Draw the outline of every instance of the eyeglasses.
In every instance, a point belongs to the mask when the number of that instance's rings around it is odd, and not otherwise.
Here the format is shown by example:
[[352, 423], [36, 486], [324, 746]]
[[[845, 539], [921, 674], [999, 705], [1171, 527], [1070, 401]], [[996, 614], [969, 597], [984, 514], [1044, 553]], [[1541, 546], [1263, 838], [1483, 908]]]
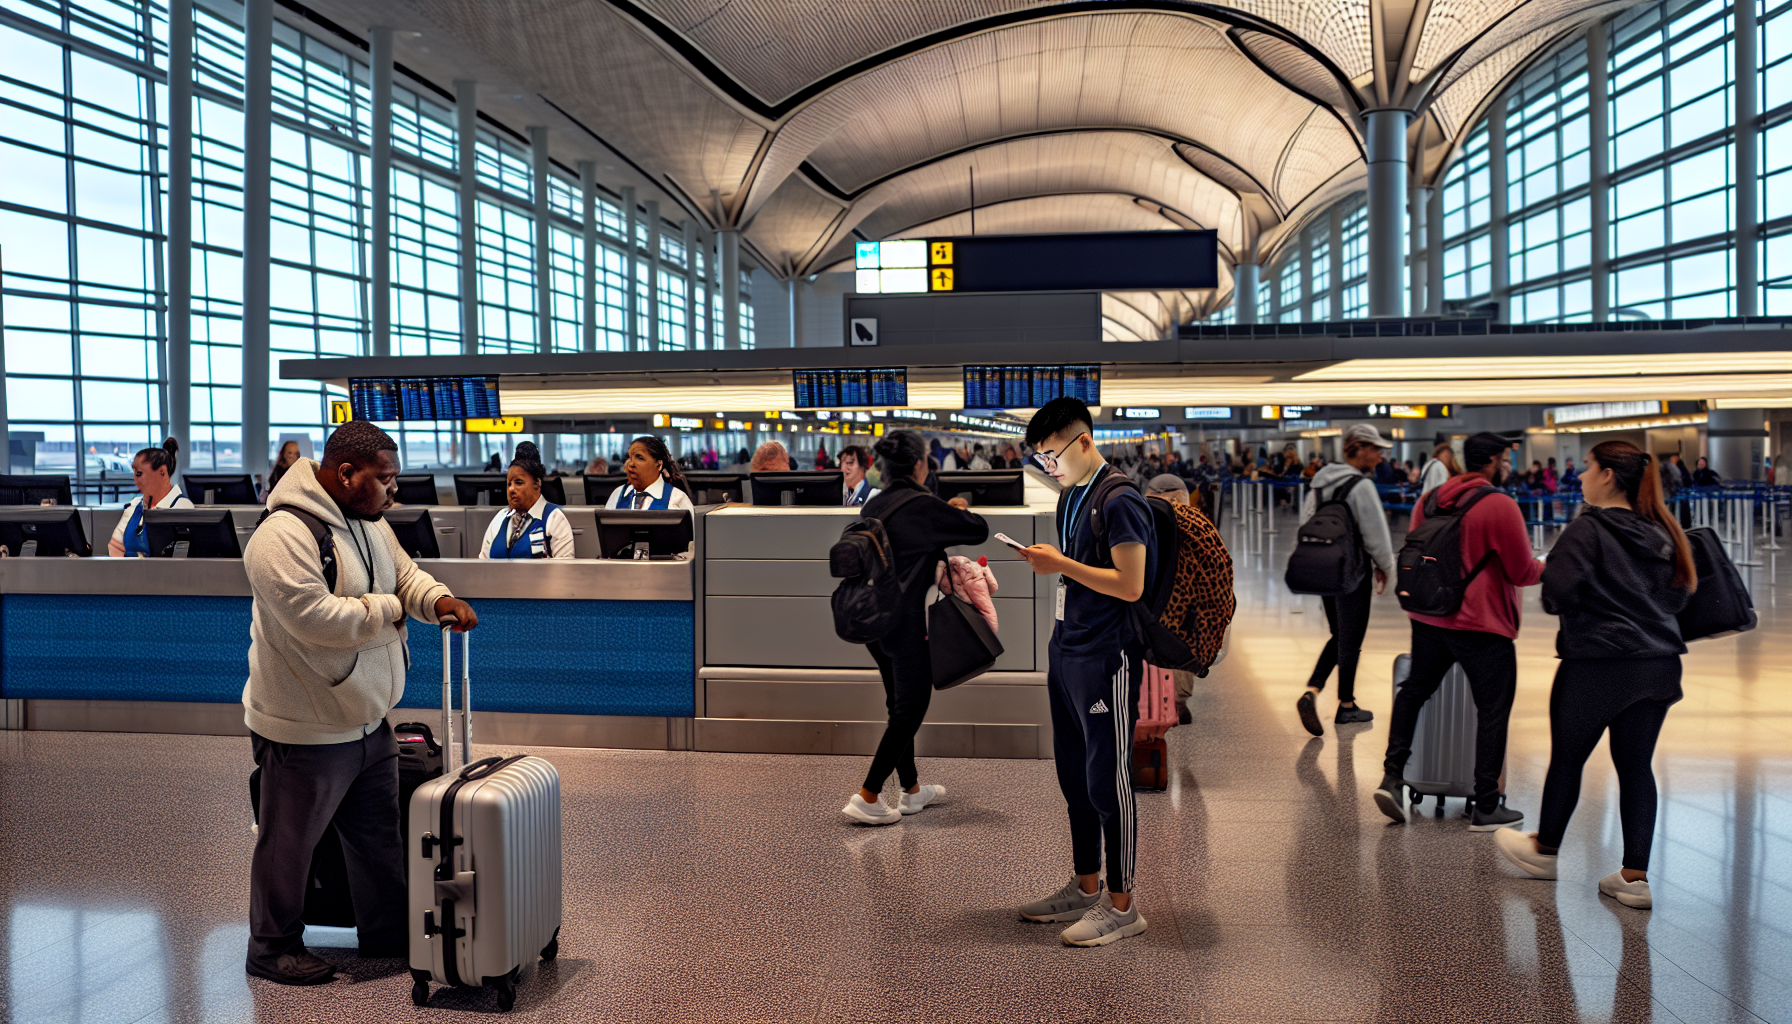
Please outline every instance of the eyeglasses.
[[1040, 450], [1036, 451], [1030, 458], [1044, 471], [1049, 474], [1055, 471], [1058, 465], [1058, 458], [1072, 446], [1083, 436], [1087, 436], [1087, 432], [1081, 432], [1055, 452]]

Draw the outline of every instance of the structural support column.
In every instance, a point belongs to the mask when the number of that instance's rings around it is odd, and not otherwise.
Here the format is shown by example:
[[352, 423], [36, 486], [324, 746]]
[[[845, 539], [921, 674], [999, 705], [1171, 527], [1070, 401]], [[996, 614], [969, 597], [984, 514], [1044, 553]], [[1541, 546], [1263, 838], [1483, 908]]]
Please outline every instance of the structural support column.
[[1403, 315], [1401, 270], [1404, 262], [1405, 210], [1407, 182], [1406, 134], [1410, 111], [1394, 108], [1381, 108], [1367, 113], [1368, 157], [1368, 276], [1367, 284], [1369, 315], [1373, 317], [1397, 317]]
[[551, 211], [548, 194], [548, 169], [549, 165], [548, 130], [545, 126], [532, 126], [528, 130], [531, 145], [535, 272], [538, 351], [544, 354], [553, 352]]
[[1760, 310], [1758, 259], [1759, 220], [1759, 106], [1756, 74], [1758, 42], [1756, 0], [1732, 0], [1732, 16], [1735, 27], [1734, 53], [1735, 127], [1736, 236], [1734, 240], [1736, 284], [1736, 316], [1757, 316]]
[[596, 181], [594, 161], [580, 161], [578, 165], [581, 189], [583, 272], [581, 314], [581, 349], [586, 352], [596, 351], [597, 228], [596, 223]]
[[268, 465], [270, 328], [272, 40], [274, 0], [247, 0], [245, 11], [245, 67], [243, 237], [243, 295], [241, 397], [242, 437], [242, 469], [258, 476]]
[[1439, 185], [1429, 189], [1425, 210], [1425, 236], [1426, 262], [1425, 311], [1428, 315], [1441, 316], [1443, 312], [1444, 288], [1444, 255], [1445, 251], [1443, 205], [1443, 190]]
[[371, 275], [371, 355], [391, 356], [391, 248], [390, 237], [392, 184], [391, 179], [393, 69], [394, 57], [392, 28], [376, 27], [370, 30], [371, 112], [372, 117], [370, 161], [371, 165], [370, 212], [372, 230]]
[[1329, 210], [1328, 221], [1328, 320], [1341, 321], [1346, 319], [1342, 304], [1344, 263], [1343, 244], [1343, 210], [1339, 204], [1334, 203]]
[[1708, 454], [1712, 468], [1725, 480], [1759, 480], [1764, 478], [1763, 460], [1768, 436], [1766, 427], [1767, 413], [1762, 409], [1713, 409], [1708, 416], [1707, 432]]
[[717, 306], [720, 284], [721, 239], [719, 233], [710, 233], [705, 240], [706, 266], [705, 312], [706, 338], [706, 348], [713, 350], [721, 347], [723, 333], [720, 328]]
[[721, 333], [724, 348], [734, 350], [741, 349], [740, 322], [740, 286], [739, 233], [737, 229], [726, 229], [718, 232], [720, 252], [720, 267], [719, 271], [722, 302], [721, 317]]
[[1269, 282], [1269, 323], [1280, 323], [1283, 317], [1282, 284], [1282, 276], [1285, 270], [1285, 264], [1281, 266], [1272, 264], [1262, 269], [1267, 271]]
[[647, 346], [649, 351], [659, 351], [662, 344], [659, 302], [660, 298], [659, 284], [661, 269], [661, 221], [658, 200], [648, 200], [643, 205], [647, 220], [647, 311], [648, 317]]
[[1302, 322], [1313, 322], [1314, 288], [1314, 273], [1310, 226], [1306, 229], [1302, 229], [1298, 241], [1300, 252], [1300, 287], [1302, 299], [1300, 318]]
[[[171, 0], [169, 7], [168, 132], [168, 207], [167, 280], [169, 313], [166, 363], [169, 431], [190, 454], [194, 451], [191, 441], [192, 198], [193, 194], [192, 118], [194, 25], [191, 0]], [[0, 437], [0, 467], [10, 473], [10, 439]], [[0, 424], [0, 435], [6, 434], [4, 424]]]
[[1253, 325], [1257, 323], [1257, 297], [1260, 266], [1254, 263], [1238, 263], [1233, 267], [1235, 287], [1234, 291], [1235, 323], [1243, 325]]
[[802, 298], [801, 294], [802, 278], [793, 276], [788, 283], [788, 317], [789, 321], [788, 346], [793, 349], [800, 346], [800, 324], [802, 312]]
[[685, 262], [684, 287], [686, 308], [683, 329], [683, 347], [685, 351], [693, 351], [697, 349], [696, 320], [699, 308], [697, 265], [698, 258], [697, 237], [694, 222], [688, 216], [682, 224], [682, 242]]
[[1589, 90], [1590, 174], [1590, 218], [1591, 222], [1590, 283], [1593, 323], [1603, 323], [1610, 319], [1610, 185], [1609, 66], [1607, 24], [1601, 19], [1589, 28], [1587, 42]]
[[1509, 193], [1506, 116], [1506, 97], [1502, 95], [1495, 100], [1488, 113], [1490, 180], [1490, 283], [1491, 297], [1498, 305], [1497, 322], [1510, 322], [1510, 270], [1508, 197]]
[[624, 309], [626, 326], [626, 349], [632, 352], [640, 349], [638, 315], [639, 311], [637, 221], [636, 189], [632, 186], [625, 186], [619, 191], [623, 209], [625, 242], [623, 250], [625, 283]]
[[1408, 214], [1407, 306], [1412, 316], [1420, 315], [1427, 310], [1429, 303], [1427, 268], [1433, 256], [1427, 245], [1426, 220], [1429, 210], [1429, 201], [1432, 190], [1424, 187], [1419, 183], [1418, 168], [1415, 167], [1411, 186], [1408, 193]]
[[459, 247], [460, 271], [460, 302], [463, 355], [476, 355], [479, 350], [477, 246], [477, 183], [476, 164], [477, 82], [463, 80], [454, 82], [456, 96]]

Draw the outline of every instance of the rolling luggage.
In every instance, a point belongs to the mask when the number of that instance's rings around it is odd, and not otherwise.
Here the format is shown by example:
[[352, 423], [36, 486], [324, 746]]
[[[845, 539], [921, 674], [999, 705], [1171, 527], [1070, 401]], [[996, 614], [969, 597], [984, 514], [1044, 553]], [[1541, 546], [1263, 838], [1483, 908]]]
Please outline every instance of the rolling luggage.
[[1134, 728], [1134, 742], [1131, 764], [1133, 789], [1163, 791], [1168, 785], [1169, 773], [1165, 733], [1179, 723], [1176, 707], [1174, 677], [1171, 671], [1148, 663], [1144, 667], [1138, 718]]
[[[1404, 781], [1413, 792], [1412, 805], [1418, 807], [1424, 794], [1437, 796], [1440, 809], [1445, 797], [1471, 798], [1474, 794], [1475, 762], [1478, 722], [1477, 708], [1465, 673], [1460, 665], [1452, 665], [1436, 691], [1421, 709], [1415, 728], [1410, 757], [1405, 768]], [[1410, 672], [1410, 654], [1401, 654], [1395, 659], [1393, 676], [1396, 699]]]
[[411, 798], [420, 785], [443, 774], [443, 751], [427, 724], [407, 722], [395, 726], [394, 733], [398, 748], [399, 800], [401, 833], [408, 841], [409, 833], [409, 807]]
[[[537, 958], [550, 961], [557, 955], [562, 909], [560, 779], [552, 764], [536, 756], [489, 757], [454, 769], [451, 696], [451, 622], [443, 627], [443, 774], [420, 785], [410, 801], [406, 864], [409, 882], [410, 958], [414, 1005], [427, 1005], [431, 980], [454, 986], [487, 986], [495, 989], [500, 1010], [511, 1010], [523, 966]], [[470, 757], [472, 731], [466, 633], [461, 633], [462, 761]]]

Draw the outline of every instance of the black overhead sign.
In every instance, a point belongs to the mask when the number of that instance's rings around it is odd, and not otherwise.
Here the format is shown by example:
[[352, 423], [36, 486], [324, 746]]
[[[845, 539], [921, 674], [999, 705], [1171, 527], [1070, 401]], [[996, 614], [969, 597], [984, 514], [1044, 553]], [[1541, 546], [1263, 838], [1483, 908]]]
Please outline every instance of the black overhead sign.
[[1202, 289], [1218, 287], [1218, 249], [1216, 232], [1207, 229], [1046, 235], [971, 236], [928, 239], [928, 290], [963, 292]]

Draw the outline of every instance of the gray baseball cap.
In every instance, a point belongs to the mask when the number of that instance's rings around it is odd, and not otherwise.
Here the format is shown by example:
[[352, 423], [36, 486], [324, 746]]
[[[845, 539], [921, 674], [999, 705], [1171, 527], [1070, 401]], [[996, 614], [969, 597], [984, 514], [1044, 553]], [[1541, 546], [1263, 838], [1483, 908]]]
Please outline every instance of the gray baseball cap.
[[1186, 482], [1175, 475], [1166, 473], [1152, 477], [1146, 484], [1146, 491], [1147, 495], [1156, 494], [1166, 494], [1179, 492], [1187, 496], [1188, 488]]
[[1384, 440], [1375, 426], [1365, 423], [1351, 424], [1345, 430], [1343, 436], [1343, 442], [1347, 446], [1357, 443], [1368, 443], [1384, 449], [1390, 449], [1394, 446], [1392, 442]]

